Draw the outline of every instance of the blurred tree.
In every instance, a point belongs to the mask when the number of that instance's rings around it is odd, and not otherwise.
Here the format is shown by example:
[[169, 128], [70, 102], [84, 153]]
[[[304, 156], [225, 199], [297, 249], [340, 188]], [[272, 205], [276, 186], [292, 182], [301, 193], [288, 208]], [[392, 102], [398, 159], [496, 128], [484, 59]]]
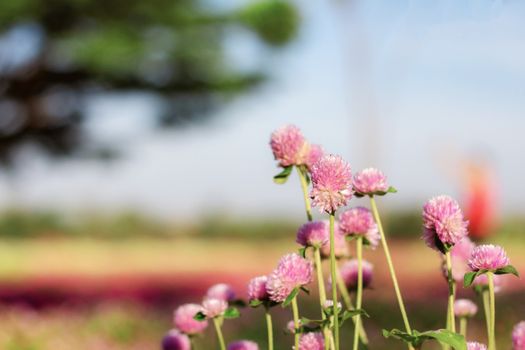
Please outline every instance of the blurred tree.
[[[263, 78], [262, 72], [236, 69], [226, 58], [224, 39], [232, 27], [243, 27], [254, 32], [262, 43], [274, 47], [282, 46], [290, 41], [297, 32], [299, 21], [297, 9], [287, 2], [279, 0], [259, 0], [239, 9], [220, 11], [195, 0], [157, 0], [139, 1], [117, 0], [15, 0], [0, 2], [0, 161], [8, 164], [17, 148], [29, 141], [37, 144], [54, 155], [70, 155], [83, 148], [86, 142], [83, 133], [83, 97], [92, 92], [139, 91], [154, 93], [169, 105], [168, 113], [153, 117], [162, 125], [173, 125], [204, 118], [212, 108], [217, 107], [216, 98], [245, 90]], [[100, 152], [102, 156], [110, 156], [111, 152]]]

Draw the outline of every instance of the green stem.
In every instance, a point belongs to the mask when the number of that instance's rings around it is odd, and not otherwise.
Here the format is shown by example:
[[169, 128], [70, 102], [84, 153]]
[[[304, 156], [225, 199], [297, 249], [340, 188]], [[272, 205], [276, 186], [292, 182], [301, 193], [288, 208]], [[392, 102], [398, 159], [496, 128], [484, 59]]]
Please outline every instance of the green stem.
[[488, 339], [490, 335], [490, 315], [490, 305], [489, 298], [490, 300], [489, 294], [489, 290], [485, 288], [482, 292], [482, 296], [484, 311], [486, 324], [487, 338]]
[[266, 309], [265, 314], [266, 318], [268, 343], [268, 350], [273, 350], [273, 333], [272, 318], [270, 313], [268, 309]]
[[[324, 311], [324, 308], [327, 300], [323, 274], [322, 267], [320, 250], [318, 247], [314, 247], [314, 256], [315, 264], [317, 275], [318, 286], [319, 292], [319, 298], [320, 304], [322, 321], [326, 319], [326, 315]], [[328, 350], [330, 346], [329, 342], [330, 334], [327, 328], [323, 326], [323, 333], [325, 341], [325, 350]]]
[[[362, 236], [358, 236], [356, 244], [357, 248], [358, 273], [357, 286], [356, 305], [356, 309], [359, 310], [362, 308], [362, 296], [363, 282], [362, 259], [362, 247], [363, 245]], [[355, 318], [354, 333], [353, 350], [358, 350], [359, 338], [358, 333], [360, 325], [361, 320], [361, 316], [359, 313]]]
[[495, 329], [495, 301], [494, 286], [493, 273], [489, 271], [487, 274], [489, 285], [489, 293], [490, 315], [490, 324], [489, 343], [488, 350], [496, 350]]
[[[397, 299], [402, 316], [406, 332], [412, 335], [412, 332], [407, 315], [398, 283], [390, 253], [384, 232], [378, 211], [374, 197], [370, 195], [370, 200], [373, 214], [379, 230], [381, 237], [382, 244], [389, 269], [390, 273], [393, 283]], [[408, 345], [409, 349], [414, 348], [410, 345]]]
[[467, 334], [467, 317], [462, 317], [459, 319], [460, 323], [460, 334], [464, 336], [466, 340]]
[[454, 308], [455, 294], [455, 282], [452, 275], [452, 270], [451, 255], [448, 250], [445, 254], [446, 261], [447, 275], [448, 284], [449, 288], [448, 303], [448, 330], [454, 332], [456, 331], [455, 322]]
[[303, 193], [304, 200], [306, 213], [308, 221], [312, 221], [313, 219], [311, 211], [311, 206], [309, 197], [308, 192], [308, 184], [305, 176], [302, 171], [299, 167], [296, 167], [297, 172], [299, 177]]
[[221, 325], [222, 321], [220, 318], [213, 318], [213, 322], [215, 327], [216, 332], [220, 347], [221, 350], [226, 350], [226, 348], [223, 336], [221, 329]]
[[300, 334], [298, 330], [300, 326], [299, 321], [299, 314], [297, 301], [297, 297], [293, 297], [292, 302], [293, 319], [294, 323], [294, 349], [299, 349], [299, 340]]
[[[337, 267], [336, 266], [335, 249], [334, 219], [334, 213], [331, 213], [329, 218], [330, 228], [330, 258], [331, 278], [332, 282], [337, 280], [336, 271]], [[335, 346], [335, 350], [339, 350], [339, 330], [338, 307], [338, 303], [337, 288], [332, 288], [333, 313], [334, 321], [334, 326], [333, 330]]]
[[[353, 304], [351, 300], [351, 297], [339, 271], [339, 269], [337, 266], [337, 285], [346, 307], [349, 310], [354, 310]], [[368, 341], [367, 335], [362, 323], [361, 321], [359, 329], [359, 336], [361, 340], [362, 344], [367, 345]], [[355, 325], [355, 320], [353, 317], [352, 321]]]

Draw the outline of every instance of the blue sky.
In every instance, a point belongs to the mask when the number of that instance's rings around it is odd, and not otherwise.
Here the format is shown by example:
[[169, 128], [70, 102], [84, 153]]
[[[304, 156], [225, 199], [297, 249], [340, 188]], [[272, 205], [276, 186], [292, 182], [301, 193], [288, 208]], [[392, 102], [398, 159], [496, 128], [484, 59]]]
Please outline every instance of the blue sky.
[[157, 132], [143, 126], [155, 109], [148, 99], [139, 95], [94, 97], [88, 111], [95, 116], [87, 126], [93, 137], [104, 141], [117, 139], [125, 145], [124, 158], [110, 165], [85, 160], [49, 161], [29, 149], [24, 156], [16, 176], [0, 176], [2, 206], [16, 205], [39, 208], [56, 208], [68, 211], [137, 209], [174, 219], [187, 219], [211, 212], [219, 212], [234, 216], [301, 215], [302, 205], [298, 184], [295, 178], [283, 187], [273, 184], [271, 178], [277, 171], [268, 146], [270, 132], [284, 123], [297, 123], [312, 142], [323, 144], [326, 150], [343, 155], [355, 170], [372, 165], [382, 168], [400, 193], [387, 199], [384, 205], [391, 209], [418, 206], [429, 196], [446, 193], [462, 197], [461, 171], [463, 158], [480, 155], [489, 162], [501, 190], [500, 199], [502, 211], [522, 213], [525, 209], [524, 191], [525, 166], [522, 153], [525, 148], [525, 6], [520, 1], [473, 1], [354, 1], [352, 6], [344, 1], [300, 2], [304, 21], [299, 39], [284, 51], [261, 53], [262, 48], [248, 44], [245, 33], [239, 32], [229, 42], [233, 61], [247, 67], [262, 64], [270, 67], [271, 79], [266, 85], [236, 100], [221, 111], [210, 123], [177, 131]]

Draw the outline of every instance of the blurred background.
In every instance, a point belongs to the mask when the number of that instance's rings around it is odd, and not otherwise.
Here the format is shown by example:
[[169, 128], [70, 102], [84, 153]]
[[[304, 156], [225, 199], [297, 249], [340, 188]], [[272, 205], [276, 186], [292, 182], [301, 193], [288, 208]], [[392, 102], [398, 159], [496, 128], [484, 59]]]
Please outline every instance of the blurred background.
[[[430, 196], [445, 193], [459, 198], [471, 224], [472, 237], [505, 245], [514, 265], [525, 274], [524, 132], [525, 128], [525, 3], [510, 0], [422, 1], [392, 1], [172, 0], [129, 1], [117, 0], [19, 0], [0, 3], [0, 348], [12, 350], [82, 349], [157, 349], [164, 333], [170, 328], [173, 308], [186, 301], [198, 302], [209, 285], [219, 282], [231, 283], [243, 297], [248, 278], [269, 272], [282, 254], [295, 250], [295, 231], [304, 219], [301, 191], [296, 177], [280, 187], [271, 180], [278, 171], [268, 145], [270, 132], [284, 124], [297, 124], [309, 140], [347, 158], [355, 171], [371, 165], [383, 169], [400, 193], [380, 199], [411, 318], [417, 329], [443, 327], [447, 288], [440, 274], [439, 258], [421, 242], [420, 207]], [[402, 325], [380, 251], [368, 253], [376, 272], [374, 287], [365, 297], [365, 308], [373, 318], [366, 321], [375, 348], [403, 349], [403, 345], [383, 340], [379, 330]], [[499, 295], [498, 334], [502, 348], [508, 348], [512, 324], [525, 317], [524, 281], [510, 278]], [[265, 347], [260, 310], [242, 310], [247, 322], [227, 322], [227, 338], [253, 338]], [[471, 338], [484, 342], [484, 321], [480, 313], [472, 324]], [[276, 329], [282, 329], [291, 315], [276, 307]], [[200, 349], [214, 348], [211, 329], [207, 338], [196, 341]], [[305, 315], [316, 313], [315, 303], [304, 302]], [[291, 342], [283, 332], [276, 331], [282, 345]], [[476, 298], [471, 292], [460, 288], [459, 295]], [[351, 205], [366, 205], [366, 201], [355, 199]]]

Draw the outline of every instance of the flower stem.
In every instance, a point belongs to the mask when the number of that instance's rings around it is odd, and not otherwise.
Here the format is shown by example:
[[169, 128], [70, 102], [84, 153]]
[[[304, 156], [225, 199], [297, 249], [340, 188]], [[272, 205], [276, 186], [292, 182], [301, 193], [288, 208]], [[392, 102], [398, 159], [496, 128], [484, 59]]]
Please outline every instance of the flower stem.
[[[402, 316], [406, 332], [412, 334], [412, 332], [407, 315], [398, 283], [390, 253], [384, 232], [378, 211], [374, 197], [370, 195], [370, 200], [373, 214], [379, 230], [381, 237], [382, 244], [389, 269], [393, 283], [397, 299]], [[413, 348], [410, 344], [409, 349]]]
[[218, 318], [213, 318], [213, 322], [215, 327], [216, 332], [220, 347], [221, 350], [226, 350], [226, 348], [223, 336], [221, 329], [221, 326], [222, 320]]
[[[329, 218], [330, 228], [330, 258], [331, 278], [332, 282], [337, 280], [336, 271], [335, 245], [334, 222], [334, 213], [331, 213]], [[338, 309], [338, 305], [337, 288], [332, 288], [333, 313], [334, 321], [334, 327], [333, 331], [335, 344], [335, 350], [339, 350], [339, 328]]]
[[489, 285], [489, 294], [490, 316], [490, 322], [489, 343], [488, 350], [496, 350], [495, 331], [495, 303], [494, 284], [493, 273], [489, 271], [487, 274]]
[[305, 174], [303, 174], [303, 171], [298, 167], [296, 167], [297, 172], [299, 177], [303, 193], [304, 200], [306, 213], [308, 221], [312, 221], [313, 217], [312, 216], [310, 200], [308, 196], [308, 185]]
[[[348, 291], [337, 266], [337, 285], [342, 297], [346, 307], [349, 310], [355, 310], [354, 306], [351, 300], [351, 297]], [[366, 345], [368, 344], [368, 340], [366, 332], [361, 321], [359, 329], [359, 336], [362, 344]], [[355, 320], [353, 317], [352, 321], [355, 325]]]
[[265, 314], [266, 318], [267, 330], [267, 334], [268, 340], [267, 338], [268, 344], [268, 350], [273, 350], [273, 335], [272, 318], [270, 313], [268, 309], [266, 309]]
[[452, 275], [452, 270], [451, 255], [449, 251], [445, 253], [447, 273], [447, 278], [449, 290], [448, 301], [448, 307], [447, 311], [448, 317], [448, 330], [454, 332], [456, 331], [455, 322], [454, 308], [455, 294], [455, 282]]
[[489, 298], [490, 300], [489, 294], [489, 290], [485, 289], [482, 292], [482, 296], [484, 311], [486, 324], [487, 338], [488, 339], [489, 338], [490, 330], [490, 305]]
[[467, 334], [467, 317], [461, 317], [460, 320], [460, 334], [464, 336], [466, 340]]
[[[326, 292], [324, 282], [322, 267], [320, 250], [318, 247], [314, 247], [314, 257], [317, 276], [321, 313], [322, 320], [326, 320], [326, 315], [324, 311], [325, 304], [327, 299], [326, 298]], [[323, 327], [323, 333], [325, 341], [325, 350], [328, 350], [330, 345], [329, 344], [330, 333], [326, 327]]]
[[[357, 284], [356, 305], [356, 309], [359, 310], [362, 308], [362, 296], [363, 282], [362, 259], [362, 247], [363, 245], [362, 236], [358, 236], [356, 244], [357, 248], [358, 273]], [[354, 333], [353, 350], [358, 350], [359, 336], [358, 334], [361, 320], [361, 315], [357, 314], [355, 318]]]
[[300, 326], [299, 321], [299, 314], [297, 301], [297, 297], [292, 298], [292, 307], [294, 326], [294, 349], [299, 349], [299, 340], [300, 334], [298, 330]]

